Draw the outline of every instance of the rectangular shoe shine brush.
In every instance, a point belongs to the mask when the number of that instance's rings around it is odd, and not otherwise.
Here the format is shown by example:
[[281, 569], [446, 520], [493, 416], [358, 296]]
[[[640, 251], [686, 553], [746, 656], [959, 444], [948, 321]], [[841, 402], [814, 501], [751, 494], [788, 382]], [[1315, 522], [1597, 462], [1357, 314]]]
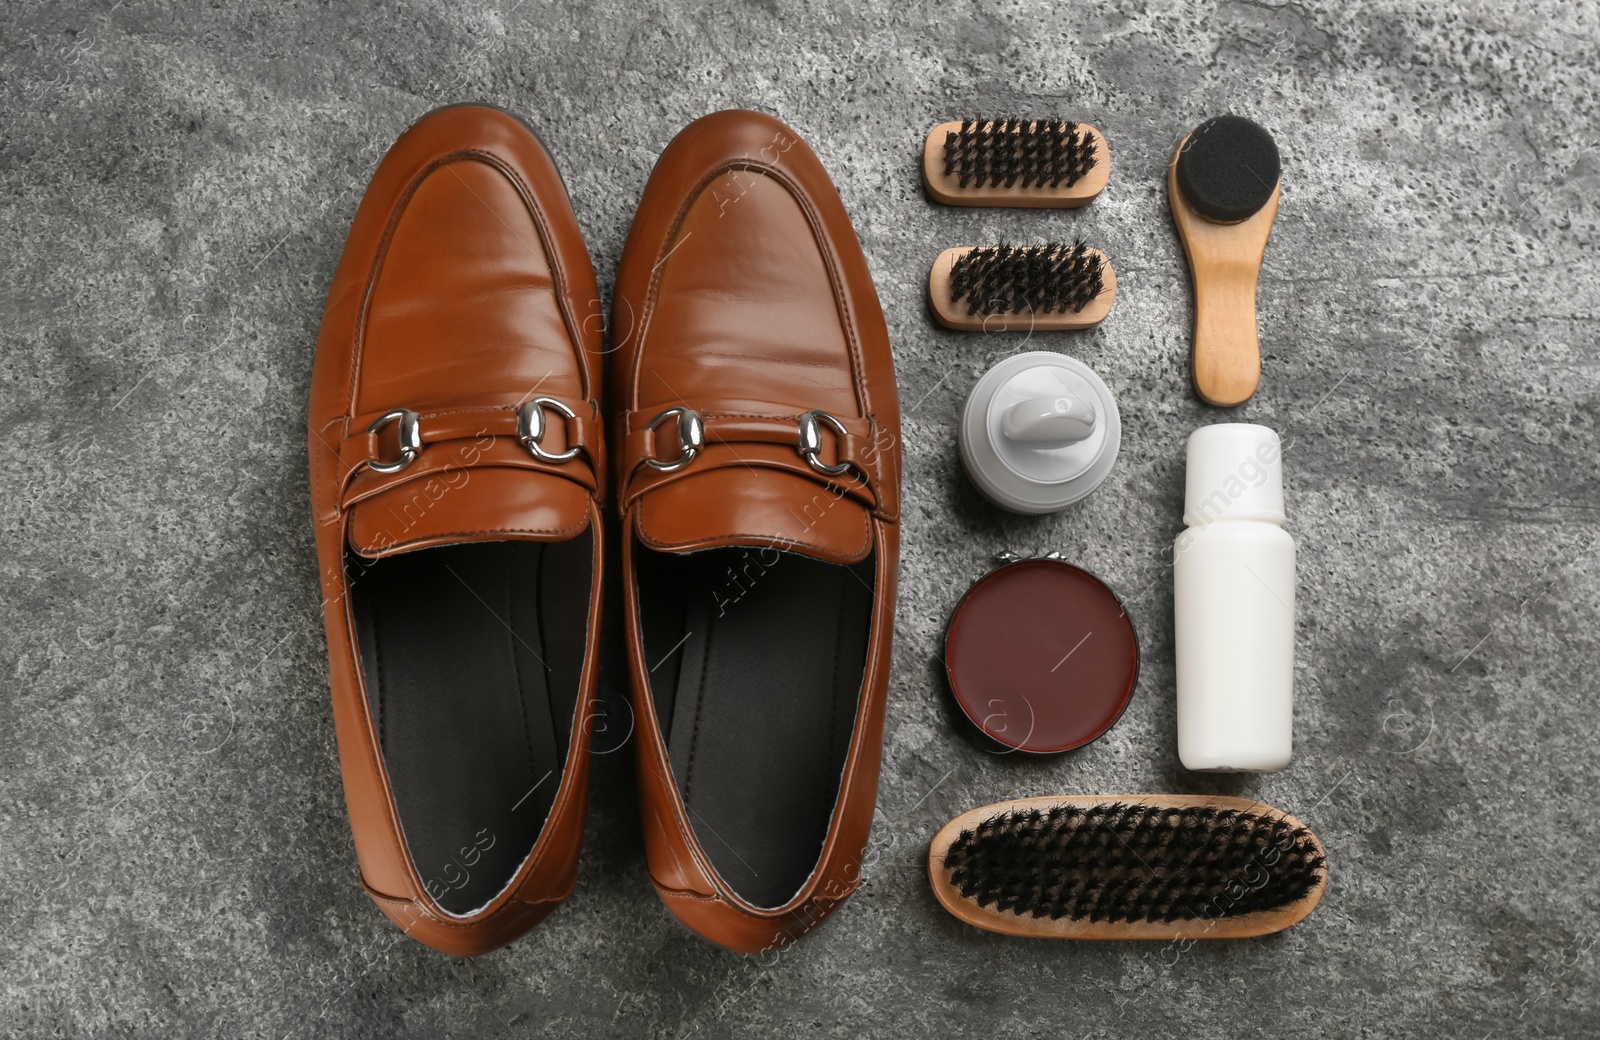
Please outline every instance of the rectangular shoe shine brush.
[[1115, 299], [1117, 283], [1115, 271], [1105, 254], [1080, 242], [1022, 246], [953, 247], [942, 252], [931, 268], [929, 278], [929, 300], [936, 321], [949, 329], [984, 332], [1075, 330], [1093, 327], [1107, 316]]
[[1327, 855], [1318, 837], [1295, 817], [1254, 800], [1227, 796], [1101, 795], [1023, 798], [974, 809], [951, 820], [933, 838], [927, 861], [935, 897], [953, 916], [980, 929], [1020, 937], [1103, 940], [1240, 938], [1274, 933], [1305, 919], [1321, 901], [1328, 884]]
[[1045, 208], [1075, 208], [1087, 204], [1104, 189], [1109, 176], [1110, 158], [1103, 135], [1091, 125], [1058, 119], [1029, 120], [1025, 119], [948, 121], [933, 128], [926, 139], [923, 160], [924, 183], [930, 196], [945, 205]]

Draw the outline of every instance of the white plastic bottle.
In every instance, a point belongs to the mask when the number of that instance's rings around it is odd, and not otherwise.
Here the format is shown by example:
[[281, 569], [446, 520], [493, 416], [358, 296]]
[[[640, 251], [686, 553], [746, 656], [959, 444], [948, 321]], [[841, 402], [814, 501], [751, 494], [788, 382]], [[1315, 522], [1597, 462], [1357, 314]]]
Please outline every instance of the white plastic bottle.
[[1285, 529], [1280, 439], [1272, 429], [1256, 424], [1230, 423], [1201, 427], [1188, 440], [1184, 521], [1188, 529], [1176, 540], [1174, 562], [1178, 745], [1181, 762], [1188, 770], [1270, 772], [1285, 768], [1292, 751], [1292, 696], [1294, 645], [1295, 543]]

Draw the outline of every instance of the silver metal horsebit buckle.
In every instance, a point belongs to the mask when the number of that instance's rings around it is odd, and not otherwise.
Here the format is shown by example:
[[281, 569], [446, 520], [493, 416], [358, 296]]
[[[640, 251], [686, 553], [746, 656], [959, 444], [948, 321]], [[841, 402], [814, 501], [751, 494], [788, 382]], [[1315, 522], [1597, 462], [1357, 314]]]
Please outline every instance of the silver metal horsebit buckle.
[[578, 456], [584, 449], [574, 443], [565, 451], [558, 453], [547, 452], [542, 447], [542, 440], [548, 428], [544, 413], [546, 407], [562, 415], [572, 424], [577, 418], [573, 410], [558, 400], [547, 397], [536, 397], [519, 406], [517, 410], [517, 435], [519, 440], [535, 458], [552, 463], [558, 463], [568, 461]]
[[[668, 473], [682, 469], [693, 461], [704, 447], [706, 438], [704, 420], [697, 411], [686, 406], [673, 406], [664, 410], [651, 419], [645, 429], [653, 431], [675, 417], [680, 454], [669, 462], [647, 456], [642, 461], [657, 471]], [[817, 472], [831, 476], [843, 475], [855, 468], [849, 460], [831, 465], [821, 462], [820, 455], [822, 444], [821, 426], [827, 425], [840, 438], [847, 436], [848, 431], [839, 419], [821, 410], [812, 410], [798, 416], [796, 452]]]
[[419, 413], [403, 408], [389, 411], [378, 418], [368, 428], [369, 434], [376, 435], [390, 422], [399, 422], [400, 457], [390, 463], [374, 459], [367, 461], [368, 467], [377, 472], [385, 474], [397, 473], [409, 466], [420, 454], [424, 446], [421, 434]]
[[[535, 457], [549, 463], [566, 462], [585, 452], [583, 446], [574, 443], [561, 453], [547, 452], [541, 445], [548, 428], [544, 409], [556, 411], [570, 422], [576, 423], [576, 413], [561, 401], [548, 397], [536, 397], [518, 406], [516, 413], [516, 435], [521, 444]], [[392, 474], [403, 470], [419, 457], [425, 446], [420, 427], [420, 414], [413, 410], [401, 408], [384, 413], [368, 427], [369, 434], [376, 435], [391, 423], [398, 423], [399, 456], [390, 462], [370, 458], [365, 464], [377, 473]]]
[[643, 461], [651, 467], [661, 472], [669, 473], [682, 469], [696, 458], [705, 445], [705, 429], [703, 419], [696, 410], [683, 406], [674, 406], [664, 410], [651, 419], [645, 428], [649, 431], [654, 431], [670, 418], [676, 417], [676, 428], [680, 451], [679, 457], [669, 462], [664, 462], [652, 457], [645, 457]]
[[843, 475], [852, 469], [852, 463], [847, 460], [830, 466], [820, 461], [821, 441], [821, 425], [828, 425], [840, 439], [847, 435], [847, 430], [839, 419], [821, 410], [812, 410], [800, 415], [798, 422], [798, 440], [797, 451], [813, 469], [820, 473], [831, 476]]

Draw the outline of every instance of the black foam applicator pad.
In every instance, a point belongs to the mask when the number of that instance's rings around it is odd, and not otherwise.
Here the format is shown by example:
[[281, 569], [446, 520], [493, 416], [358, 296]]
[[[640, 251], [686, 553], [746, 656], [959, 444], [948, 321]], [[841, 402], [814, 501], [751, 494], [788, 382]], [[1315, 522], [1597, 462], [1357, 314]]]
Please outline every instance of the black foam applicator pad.
[[1220, 223], [1235, 223], [1249, 218], [1268, 202], [1280, 178], [1280, 156], [1272, 136], [1261, 126], [1241, 116], [1225, 115], [1207, 120], [1192, 131], [1179, 154], [1176, 171], [1177, 183], [1186, 201], [1201, 216]]

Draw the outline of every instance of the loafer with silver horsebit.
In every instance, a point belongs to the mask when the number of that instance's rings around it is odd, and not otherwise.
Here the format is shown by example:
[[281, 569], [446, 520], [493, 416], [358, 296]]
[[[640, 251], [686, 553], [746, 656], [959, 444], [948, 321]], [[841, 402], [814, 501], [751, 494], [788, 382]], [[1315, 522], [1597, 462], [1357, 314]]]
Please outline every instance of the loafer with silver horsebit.
[[817, 158], [792, 129], [762, 114], [734, 111], [707, 116], [686, 127], [661, 156], [645, 190], [620, 263], [612, 316], [617, 490], [622, 517], [625, 612], [635, 708], [640, 800], [651, 879], [664, 903], [688, 928], [730, 949], [753, 953], [781, 947], [806, 934], [859, 886], [876, 795], [890, 658], [898, 553], [899, 415], [888, 335], [867, 265], [838, 195]]
[[431, 112], [397, 140], [377, 169], [356, 215], [325, 309], [312, 384], [309, 440], [313, 505], [340, 760], [362, 883], [377, 905], [414, 939], [463, 957], [491, 950], [526, 932], [572, 892], [583, 829], [601, 608], [603, 453], [598, 296], [592, 266], [557, 170], [531, 131], [504, 111], [469, 104]]

